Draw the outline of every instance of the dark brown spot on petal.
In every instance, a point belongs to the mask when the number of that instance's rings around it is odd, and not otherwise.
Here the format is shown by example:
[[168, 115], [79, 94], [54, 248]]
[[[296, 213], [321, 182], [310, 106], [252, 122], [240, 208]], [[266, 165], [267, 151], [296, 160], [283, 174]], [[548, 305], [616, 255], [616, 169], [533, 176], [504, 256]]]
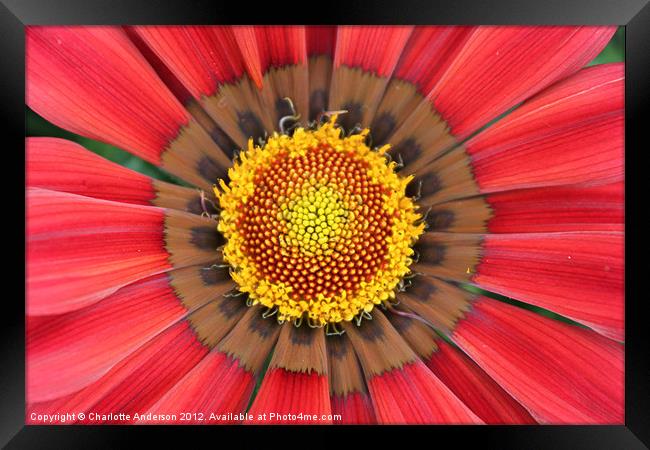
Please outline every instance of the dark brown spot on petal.
[[408, 318], [397, 314], [388, 314], [389, 321], [392, 325], [398, 332], [403, 333], [407, 331], [413, 324], [413, 319]]
[[374, 146], [379, 146], [384, 145], [392, 134], [395, 128], [396, 124], [395, 118], [388, 112], [383, 112], [373, 120], [373, 122], [370, 128]]
[[302, 325], [298, 327], [291, 325], [287, 324], [287, 326], [291, 326], [293, 327], [290, 334], [290, 339], [293, 345], [301, 345], [306, 346], [311, 345], [315, 337], [315, 333], [320, 330], [309, 328], [311, 327]]
[[349, 351], [349, 345], [345, 342], [347, 338], [342, 335], [332, 335], [328, 337], [327, 344], [329, 352], [329, 356], [334, 359], [339, 360], [343, 359], [347, 355]]
[[428, 301], [437, 291], [438, 289], [432, 281], [432, 280], [426, 277], [422, 276], [418, 276], [413, 279], [411, 284], [406, 291], [409, 296], [414, 299], [424, 302]]
[[455, 220], [455, 213], [450, 210], [441, 210], [437, 211], [431, 211], [426, 218], [426, 222], [430, 228], [431, 231], [440, 231], [445, 230], [451, 227]]
[[240, 314], [242, 310], [246, 308], [246, 299], [244, 295], [240, 297], [230, 297], [224, 298], [219, 302], [218, 309], [226, 318], [230, 319]]
[[228, 157], [232, 158], [235, 151], [239, 149], [238, 145], [220, 128], [216, 126], [210, 131], [210, 135], [214, 141], [224, 152]]
[[[190, 212], [194, 214], [201, 215], [204, 211], [200, 195], [198, 195], [188, 201], [186, 207], [186, 211]], [[218, 210], [212, 205], [217, 201], [213, 198], [211, 198], [212, 202], [206, 200], [203, 202], [205, 206], [205, 211], [212, 215], [218, 213]]]
[[219, 166], [213, 159], [208, 156], [204, 156], [204, 157], [200, 159], [197, 165], [197, 169], [200, 174], [203, 178], [207, 180], [211, 183], [215, 183], [218, 178], [226, 179], [227, 173], [225, 168]]
[[217, 230], [216, 227], [205, 226], [203, 227], [195, 227], [191, 229], [191, 238], [190, 242], [197, 247], [203, 250], [215, 250], [226, 242]]
[[420, 255], [419, 259], [419, 263], [423, 263], [429, 265], [438, 265], [442, 263], [444, 259], [446, 251], [446, 247], [444, 245], [437, 243], [428, 243], [421, 240], [415, 245], [415, 249]]
[[258, 313], [253, 316], [249, 323], [248, 327], [250, 331], [255, 333], [264, 338], [267, 338], [273, 335], [276, 330], [278, 326], [277, 322], [271, 318], [263, 318], [263, 308], [256, 308], [259, 310]]
[[424, 175], [417, 177], [409, 183], [406, 189], [406, 196], [414, 196], [420, 194], [420, 197], [423, 198], [433, 194], [440, 190], [443, 187], [439, 177], [434, 172], [429, 172]]
[[424, 197], [431, 195], [437, 192], [442, 188], [442, 184], [440, 178], [434, 172], [430, 172], [419, 178], [422, 181], [421, 196]]
[[403, 162], [406, 166], [411, 163], [421, 155], [422, 151], [420, 147], [414, 138], [408, 138], [395, 145], [391, 151], [391, 155], [400, 155]]
[[222, 283], [229, 280], [230, 276], [229, 272], [227, 268], [214, 268], [216, 269], [200, 268], [200, 275], [204, 284], [207, 285], [214, 285]]
[[275, 102], [275, 106], [276, 112], [278, 119], [279, 119], [285, 116], [291, 116], [295, 113], [291, 109], [289, 102], [283, 98], [277, 98]]
[[309, 105], [310, 110], [309, 115], [309, 120], [316, 120], [319, 114], [325, 111], [327, 107], [328, 101], [328, 92], [323, 89], [317, 89], [312, 92], [310, 96]]
[[360, 103], [357, 102], [353, 103], [345, 103], [341, 109], [348, 111], [346, 113], [340, 114], [338, 118], [338, 123], [347, 131], [345, 132], [350, 132], [355, 126], [360, 125], [363, 115], [363, 107]]
[[252, 137], [255, 142], [260, 138], [264, 137], [265, 131], [261, 121], [258, 116], [251, 111], [237, 112], [238, 117], [238, 121], [239, 127], [243, 134], [248, 137]]
[[369, 341], [375, 341], [380, 339], [384, 337], [384, 332], [379, 324], [371, 320], [367, 321], [363, 321], [357, 328], [359, 334], [364, 340]]

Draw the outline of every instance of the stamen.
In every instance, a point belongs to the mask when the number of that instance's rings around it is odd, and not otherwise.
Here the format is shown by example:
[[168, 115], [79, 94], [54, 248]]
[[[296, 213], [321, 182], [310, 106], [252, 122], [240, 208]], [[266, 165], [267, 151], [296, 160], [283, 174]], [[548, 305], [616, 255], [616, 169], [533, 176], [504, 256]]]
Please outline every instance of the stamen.
[[357, 326], [361, 326], [362, 320], [365, 319], [369, 321], [374, 319], [373, 318], [372, 315], [368, 312], [366, 311], [364, 311], [355, 317], [356, 324]]
[[283, 116], [279, 121], [279, 128], [282, 134], [287, 134], [287, 130], [285, 127], [285, 122], [290, 121], [294, 121], [294, 127], [299, 119], [300, 119], [301, 115], [296, 113], [294, 105], [292, 101], [289, 97], [282, 98], [289, 104], [290, 109], [292, 113], [291, 115]]
[[278, 311], [277, 307], [273, 306], [275, 307], [267, 308], [267, 309], [262, 315], [262, 317], [266, 319], [267, 318], [271, 317], [277, 313]]
[[308, 327], [313, 329], [322, 328], [323, 326], [323, 324], [312, 319], [308, 317], [307, 320]]
[[336, 323], [327, 323], [325, 327], [325, 332], [326, 336], [340, 336], [346, 333], [344, 329], [339, 329]]
[[238, 297], [245, 294], [246, 293], [239, 290], [237, 289], [239, 288], [234, 288], [223, 294], [223, 296], [227, 298], [234, 297]]
[[357, 135], [359, 135], [363, 130], [359, 124], [355, 124], [348, 132], [348, 136]]
[[215, 204], [208, 198], [204, 190], [199, 190], [200, 198], [200, 203], [202, 210], [201, 216], [210, 219], [214, 219], [218, 217], [218, 214], [212, 214], [208, 211], [206, 202], [211, 204], [215, 210], [219, 210], [218, 209]]
[[422, 216], [418, 223], [424, 224], [423, 225], [425, 230], [429, 228], [429, 225], [427, 221], [429, 213], [431, 212], [432, 208], [433, 207], [429, 206], [425, 213]]
[[203, 268], [203, 270], [214, 270], [221, 269], [230, 268], [230, 265], [228, 264], [212, 264], [211, 266]]
[[418, 186], [416, 194], [412, 197], [413, 201], [417, 201], [421, 198], [422, 186], [422, 180], [419, 180], [418, 182]]
[[398, 153], [397, 156], [397, 165], [395, 166], [396, 170], [399, 170], [403, 168], [404, 166], [404, 162], [401, 153]]

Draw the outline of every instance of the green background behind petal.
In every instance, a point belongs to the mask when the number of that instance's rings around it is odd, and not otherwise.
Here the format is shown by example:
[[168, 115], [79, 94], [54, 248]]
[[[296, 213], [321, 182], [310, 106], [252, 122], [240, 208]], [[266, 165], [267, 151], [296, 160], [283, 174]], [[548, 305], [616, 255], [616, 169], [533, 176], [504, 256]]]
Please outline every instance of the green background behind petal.
[[589, 65], [601, 64], [615, 62], [621, 62], [625, 60], [625, 27], [619, 27], [619, 28], [606, 47]]

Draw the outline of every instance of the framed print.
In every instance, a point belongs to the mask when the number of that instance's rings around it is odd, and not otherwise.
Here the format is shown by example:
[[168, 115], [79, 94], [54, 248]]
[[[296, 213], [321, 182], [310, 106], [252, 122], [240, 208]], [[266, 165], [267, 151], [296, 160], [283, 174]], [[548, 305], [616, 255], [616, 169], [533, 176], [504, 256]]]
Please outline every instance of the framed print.
[[494, 441], [499, 447], [642, 448], [648, 441], [647, 356], [640, 287], [644, 231], [634, 203], [641, 199], [638, 157], [644, 135], [640, 113], [647, 105], [649, 7], [642, 0], [615, 8], [605, 2], [574, 7], [498, 2], [493, 9], [440, 7], [413, 1], [410, 8], [377, 5], [369, 16], [356, 5], [345, 18], [328, 11], [316, 17], [251, 16], [210, 3], [149, 5], [90, 2], [81, 4], [7, 1], [3, 13], [7, 122], [15, 125], [16, 168], [8, 208], [26, 214], [16, 255], [24, 257], [24, 303], [8, 296], [7, 359], [6, 441], [10, 447], [72, 446], [172, 427], [175, 433], [238, 433], [250, 424], [262, 433], [340, 432], [383, 433], [396, 424], [416, 433], [447, 433], [455, 438]]

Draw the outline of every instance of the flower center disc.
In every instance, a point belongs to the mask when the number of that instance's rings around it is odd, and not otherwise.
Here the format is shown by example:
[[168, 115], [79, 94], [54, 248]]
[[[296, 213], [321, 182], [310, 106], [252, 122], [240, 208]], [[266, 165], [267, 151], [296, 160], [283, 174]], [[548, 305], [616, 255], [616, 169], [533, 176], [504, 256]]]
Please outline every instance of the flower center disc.
[[233, 278], [252, 301], [277, 311], [279, 322], [307, 319], [316, 326], [350, 320], [364, 312], [370, 312], [375, 305], [393, 298], [400, 280], [409, 273], [413, 251], [411, 247], [423, 230], [415, 205], [404, 193], [410, 178], [401, 178], [394, 171], [395, 163], [388, 163], [384, 155], [389, 145], [373, 151], [365, 143], [367, 129], [358, 134], [342, 138], [334, 119], [315, 130], [297, 129], [292, 136], [274, 134], [263, 147], [254, 146], [251, 139], [247, 150], [241, 153], [239, 162], [229, 171], [230, 183], [220, 182], [221, 189], [215, 189], [222, 210], [218, 227], [227, 240], [223, 257], [234, 269]]

